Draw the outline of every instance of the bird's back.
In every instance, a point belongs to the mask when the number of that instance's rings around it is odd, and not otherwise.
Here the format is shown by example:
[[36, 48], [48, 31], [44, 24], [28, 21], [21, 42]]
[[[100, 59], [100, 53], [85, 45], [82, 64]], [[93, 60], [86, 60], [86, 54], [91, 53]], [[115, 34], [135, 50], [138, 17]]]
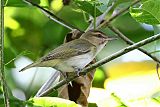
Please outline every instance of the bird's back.
[[42, 56], [42, 61], [46, 61], [54, 59], [64, 59], [68, 58], [67, 59], [72, 57], [82, 55], [87, 53], [91, 51], [95, 51], [94, 50], [96, 51], [96, 47], [92, 44], [86, 40], [82, 39], [84, 40], [80, 39], [77, 39], [70, 42], [66, 43], [65, 43], [60, 46], [56, 48], [52, 51], [48, 53], [48, 54], [43, 57]]

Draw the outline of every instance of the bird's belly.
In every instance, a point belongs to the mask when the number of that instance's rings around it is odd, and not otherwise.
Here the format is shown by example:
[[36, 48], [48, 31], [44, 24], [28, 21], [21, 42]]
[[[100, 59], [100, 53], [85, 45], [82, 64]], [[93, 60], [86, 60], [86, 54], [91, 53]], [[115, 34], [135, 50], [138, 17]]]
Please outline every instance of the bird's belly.
[[65, 61], [66, 64], [72, 66], [77, 67], [82, 69], [94, 59], [93, 55], [91, 53], [87, 53], [87, 54], [76, 56], [73, 57], [68, 59], [68, 60]]

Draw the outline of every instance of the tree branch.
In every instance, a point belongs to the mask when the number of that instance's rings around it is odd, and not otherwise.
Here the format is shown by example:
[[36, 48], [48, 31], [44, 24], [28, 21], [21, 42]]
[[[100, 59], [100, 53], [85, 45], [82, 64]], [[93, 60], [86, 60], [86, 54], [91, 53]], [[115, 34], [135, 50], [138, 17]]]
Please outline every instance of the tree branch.
[[[158, 35], [155, 35], [146, 39], [143, 40], [134, 44], [119, 51], [101, 60], [96, 63], [89, 66], [83, 69], [81, 73], [80, 72], [80, 76], [84, 75], [93, 69], [94, 69], [112, 60], [116, 59], [116, 58], [121, 56], [124, 55], [124, 54], [129, 52], [140, 47], [152, 42], [158, 39], [160, 39], [160, 34], [156, 34]], [[63, 85], [68, 83], [78, 77], [76, 74], [75, 76], [67, 78], [66, 80], [63, 80], [58, 83], [53, 87], [47, 90], [40, 95], [41, 96], [42, 96], [46, 95], [62, 86]]]
[[[114, 32], [123, 40], [128, 44], [131, 45], [135, 43], [128, 38], [116, 28], [110, 25], [107, 26]], [[159, 64], [160, 64], [160, 60], [154, 56], [152, 56], [152, 55], [142, 48], [138, 48], [138, 50], [139, 50], [151, 58]]]
[[3, 89], [4, 103], [6, 107], [7, 107], [11, 106], [9, 104], [8, 91], [5, 79], [4, 66], [4, 0], [0, 0], [0, 70], [1, 68], [0, 74], [1, 84]]
[[76, 29], [82, 32], [83, 32], [83, 31], [76, 27], [66, 22], [52, 13], [49, 11], [38, 5], [30, 0], [25, 0], [23, 1], [31, 5], [36, 7], [42, 11], [48, 18], [54, 21], [67, 28], [71, 30]]
[[123, 9], [116, 14], [111, 17], [107, 20], [106, 20], [97, 27], [97, 29], [99, 29], [104, 26], [107, 26], [108, 24], [119, 16], [127, 11], [128, 11], [129, 8], [134, 5], [140, 2], [142, 0], [136, 0], [127, 7]]

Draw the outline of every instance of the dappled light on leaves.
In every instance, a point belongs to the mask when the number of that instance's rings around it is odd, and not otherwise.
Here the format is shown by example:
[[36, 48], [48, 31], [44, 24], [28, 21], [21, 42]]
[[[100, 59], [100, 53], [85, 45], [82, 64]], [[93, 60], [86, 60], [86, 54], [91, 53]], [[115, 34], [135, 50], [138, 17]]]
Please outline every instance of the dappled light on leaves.
[[52, 9], [56, 12], [57, 12], [63, 7], [63, 3], [62, 0], [53, 0], [51, 4]]
[[81, 106], [73, 102], [68, 100], [55, 97], [36, 97], [29, 100], [34, 103], [32, 104], [35, 106], [49, 107], [53, 107], [51, 106], [56, 107], [81, 107]]
[[147, 62], [145, 61], [142, 62], [130, 62], [114, 65], [108, 68], [109, 78], [105, 80], [104, 86], [106, 90], [106, 92], [114, 93], [120, 100], [128, 106], [131, 107], [144, 107], [148, 106], [149, 107], [157, 107], [160, 105], [154, 101], [153, 98], [157, 96], [156, 93], [158, 93], [160, 90], [160, 82], [156, 73], [156, 70], [155, 63], [154, 63], [150, 61]]
[[109, 77], [111, 78], [115, 78], [124, 77], [131, 74], [136, 74], [134, 75], [138, 74], [137, 75], [150, 72], [152, 70], [156, 70], [156, 63], [152, 61], [147, 60], [149, 61], [135, 62], [137, 61], [130, 62], [126, 62], [122, 63], [124, 62], [121, 63], [113, 64], [110, 66], [106, 68], [106, 71]]
[[105, 89], [99, 88], [93, 88], [95, 87], [91, 88], [90, 94], [88, 99], [89, 103], [96, 103], [98, 107], [115, 107], [119, 105], [116, 100], [115, 100], [110, 96], [110, 92], [109, 94]]
[[14, 19], [10, 16], [13, 15], [15, 13], [15, 9], [14, 8], [11, 12], [9, 8], [5, 8], [5, 12], [7, 12], [7, 14], [5, 14], [4, 18], [5, 16], [4, 25], [6, 28], [9, 28], [13, 30], [15, 30], [19, 28], [20, 26], [21, 25], [17, 22], [18, 21]]

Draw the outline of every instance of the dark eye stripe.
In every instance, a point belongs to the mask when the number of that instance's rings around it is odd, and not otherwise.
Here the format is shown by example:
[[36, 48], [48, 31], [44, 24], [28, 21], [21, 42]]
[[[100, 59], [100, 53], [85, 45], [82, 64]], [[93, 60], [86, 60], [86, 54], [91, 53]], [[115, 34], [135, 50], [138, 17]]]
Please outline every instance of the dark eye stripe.
[[104, 37], [100, 34], [98, 34], [97, 37], [101, 38]]

